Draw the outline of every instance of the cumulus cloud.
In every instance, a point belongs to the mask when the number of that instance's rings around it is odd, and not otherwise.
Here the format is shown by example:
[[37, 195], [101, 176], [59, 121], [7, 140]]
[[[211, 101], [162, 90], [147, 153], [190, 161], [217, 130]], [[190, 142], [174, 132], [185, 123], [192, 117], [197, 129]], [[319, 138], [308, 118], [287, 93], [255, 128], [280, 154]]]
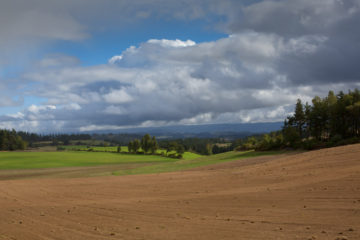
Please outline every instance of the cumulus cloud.
[[[112, 64], [89, 67], [65, 67], [58, 69], [51, 68], [35, 73], [28, 73], [24, 77], [40, 85], [32, 93], [47, 99], [53, 105], [39, 106], [30, 106], [24, 114], [23, 121], [43, 121], [42, 126], [55, 123], [58, 118], [63, 128], [76, 130], [112, 128], [127, 126], [142, 126], [162, 124], [186, 124], [239, 121], [243, 122], [277, 120], [285, 116], [285, 111], [272, 110], [295, 101], [302, 92], [294, 88], [280, 88], [289, 83], [273, 62], [290, 52], [300, 52], [299, 47], [294, 47], [294, 43], [306, 46], [301, 54], [311, 54], [316, 50], [315, 46], [308, 50], [309, 40], [298, 39], [287, 41], [276, 35], [245, 32], [212, 42], [202, 43], [179, 47], [178, 40], [168, 40], [164, 47], [164, 40], [146, 42], [137, 47], [132, 47], [121, 53], [122, 59]], [[134, 64], [129, 68], [129, 58]], [[263, 114], [255, 114], [257, 108]], [[144, 58], [149, 64], [143, 64]], [[140, 59], [139, 65], [135, 59]]]

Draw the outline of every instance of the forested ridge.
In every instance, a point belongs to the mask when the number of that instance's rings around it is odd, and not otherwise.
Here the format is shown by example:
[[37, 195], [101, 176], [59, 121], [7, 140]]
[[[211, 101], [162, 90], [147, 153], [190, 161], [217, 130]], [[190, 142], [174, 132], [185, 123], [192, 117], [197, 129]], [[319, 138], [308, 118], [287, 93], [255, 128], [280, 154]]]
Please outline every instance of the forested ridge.
[[282, 131], [274, 132], [257, 137], [250, 137], [243, 141], [239, 140], [237, 144], [237, 149], [249, 149], [266, 150], [286, 148], [295, 148], [312, 149], [316, 148], [329, 147], [359, 142], [360, 132], [360, 91], [357, 89], [350, 91], [346, 94], [342, 91], [337, 94], [330, 90], [326, 97], [322, 98], [317, 96], [313, 98], [311, 104], [307, 103], [303, 104], [298, 98], [293, 114], [285, 119]]

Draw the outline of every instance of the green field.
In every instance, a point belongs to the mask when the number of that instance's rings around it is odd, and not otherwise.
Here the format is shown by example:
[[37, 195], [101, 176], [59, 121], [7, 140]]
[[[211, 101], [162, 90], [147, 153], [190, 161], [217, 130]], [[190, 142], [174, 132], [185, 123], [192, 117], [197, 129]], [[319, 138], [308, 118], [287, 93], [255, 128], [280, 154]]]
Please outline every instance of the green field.
[[64, 152], [0, 152], [0, 169], [25, 169], [46, 168], [69, 167], [94, 166], [112, 164], [139, 163], [148, 163], [173, 162], [177, 160], [160, 156], [150, 155], [123, 154], [100, 152], [71, 152], [66, 151]]
[[[208, 156], [201, 156], [195, 153], [187, 152], [183, 155], [184, 159], [179, 159], [169, 158], [157, 155], [131, 154], [122, 153], [100, 152], [72, 151], [63, 151], [59, 152], [0, 152], [0, 170], [17, 170], [44, 169], [48, 168], [55, 169], [67, 167], [93, 167], [98, 166], [96, 170], [96, 175], [124, 175], [139, 174], [156, 173], [176, 171], [189, 169], [219, 163], [266, 155], [279, 154], [283, 152], [256, 152], [252, 151], [246, 152], [230, 152]], [[94, 176], [95, 170], [92, 170], [79, 174], [79, 176]], [[105, 168], [99, 170], [98, 167]]]
[[237, 152], [231, 151], [233, 152], [229, 152], [208, 156], [203, 156], [198, 158], [184, 159], [179, 160], [171, 162], [160, 162], [152, 165], [144, 166], [137, 168], [120, 170], [120, 171], [113, 172], [113, 175], [119, 175], [142, 174], [168, 172], [184, 170], [204, 166], [220, 163], [249, 158], [268, 155], [275, 155], [285, 153], [282, 151], [275, 151], [259, 152], [251, 151], [241, 152]]

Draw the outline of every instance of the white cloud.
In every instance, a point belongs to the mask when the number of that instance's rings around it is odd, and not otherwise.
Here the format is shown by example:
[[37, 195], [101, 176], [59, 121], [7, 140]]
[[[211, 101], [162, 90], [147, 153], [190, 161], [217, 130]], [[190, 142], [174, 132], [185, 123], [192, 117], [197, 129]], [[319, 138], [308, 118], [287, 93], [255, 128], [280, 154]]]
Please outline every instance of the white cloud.
[[41, 106], [35, 105], [34, 104], [29, 107], [28, 108], [27, 110], [32, 113], [36, 113], [36, 114], [40, 112], [41, 111], [51, 110], [55, 110], [56, 108], [56, 106], [52, 105], [39, 105]]
[[134, 100], [133, 97], [126, 92], [125, 89], [120, 89], [116, 90], [111, 90], [109, 94], [104, 95], [104, 98], [106, 102], [114, 104], [119, 104], [126, 103], [130, 102]]
[[117, 55], [113, 56], [112, 58], [110, 58], [108, 62], [111, 64], [113, 64], [117, 62], [122, 60], [123, 56], [121, 55]]
[[23, 119], [25, 115], [23, 114], [25, 113], [19, 112], [18, 112], [14, 114], [7, 114], [6, 116], [17, 119]]
[[175, 47], [173, 48], [184, 47], [195, 46], [196, 44], [194, 41], [190, 40], [183, 41], [178, 39], [174, 40], [162, 39], [161, 40], [155, 39], [152, 39], [148, 40], [148, 43], [153, 44], [157, 44], [162, 46], [163, 47]]
[[79, 128], [79, 131], [82, 132], [92, 131], [107, 130], [116, 130], [121, 129], [124, 127], [120, 127], [115, 125], [104, 125], [100, 126], [96, 125], [86, 125], [88, 126], [83, 126]]

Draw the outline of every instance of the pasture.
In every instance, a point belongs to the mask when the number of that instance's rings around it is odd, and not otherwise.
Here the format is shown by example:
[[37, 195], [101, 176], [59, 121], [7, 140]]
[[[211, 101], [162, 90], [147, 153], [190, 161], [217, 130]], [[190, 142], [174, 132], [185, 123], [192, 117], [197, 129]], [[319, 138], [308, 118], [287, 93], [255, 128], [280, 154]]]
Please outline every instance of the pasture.
[[282, 152], [256, 152], [252, 151], [244, 152], [231, 152], [209, 156], [202, 156], [195, 153], [187, 152], [183, 153], [183, 159], [177, 159], [165, 157], [158, 155], [130, 154], [126, 153], [101, 152], [74, 151], [59, 151], [55, 152], [0, 152], [0, 179], [19, 179], [31, 177], [56, 177], [67, 178], [78, 177], [111, 176], [143, 174], [179, 171], [220, 163], [266, 155], [280, 154]]
[[93, 166], [115, 164], [138, 163], [148, 163], [171, 162], [175, 161], [175, 159], [152, 155], [123, 154], [102, 152], [93, 152], [71, 151], [66, 151], [62, 152], [0, 152], [0, 169], [4, 170], [7, 169], [24, 169], [47, 168], [70, 167], [78, 167]]

